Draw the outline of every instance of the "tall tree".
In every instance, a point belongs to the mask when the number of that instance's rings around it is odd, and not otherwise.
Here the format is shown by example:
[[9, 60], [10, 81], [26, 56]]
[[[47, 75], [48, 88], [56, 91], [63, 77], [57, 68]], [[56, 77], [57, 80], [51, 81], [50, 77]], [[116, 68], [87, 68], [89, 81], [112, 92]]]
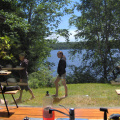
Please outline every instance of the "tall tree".
[[[1, 45], [0, 47], [1, 53], [2, 55], [1, 56], [2, 59], [0, 59], [0, 63], [4, 65], [9, 63], [7, 62], [10, 62], [11, 64], [12, 60], [14, 60], [14, 64], [16, 60], [16, 56], [18, 55], [20, 48], [21, 45], [20, 42], [21, 34], [23, 35], [25, 35], [28, 30], [28, 26], [23, 18], [18, 16], [17, 16], [16, 12], [17, 14], [20, 10], [20, 7], [18, 7], [17, 0], [9, 1], [11, 0], [3, 0], [1, 1], [0, 2], [0, 14], [4, 16], [6, 18], [4, 23], [1, 23], [0, 26], [0, 41], [1, 39], [0, 43]], [[17, 50], [18, 52], [18, 53], [16, 52]], [[2, 54], [2, 53], [6, 53], [4, 54]], [[7, 60], [5, 59], [6, 57], [7, 59]], [[20, 34], [18, 33], [22, 33]], [[9, 59], [11, 60], [8, 60]]]
[[81, 16], [77, 17], [77, 15], [75, 18], [75, 16], [70, 19], [70, 23], [71, 25], [73, 24], [77, 27], [78, 31], [79, 32], [75, 35], [77, 39], [78, 38], [82, 38], [86, 43], [85, 45], [87, 49], [86, 48], [87, 51], [85, 55], [84, 54], [83, 62], [89, 61], [89, 69], [94, 70], [97, 76], [98, 75], [102, 74], [102, 78], [104, 78], [104, 82], [108, 80], [107, 77], [109, 73], [114, 67], [115, 63], [119, 60], [118, 59], [116, 56], [114, 59], [113, 55], [116, 51], [112, 49], [112, 45], [110, 41], [118, 41], [119, 44], [120, 38], [120, 33], [119, 35], [120, 27], [120, 7], [119, 9], [120, 1], [118, 0], [115, 1], [111, 0], [98, 0], [100, 1], [94, 0], [80, 0], [80, 3], [76, 3], [75, 7], [76, 7], [77, 10], [81, 12]]
[[[60, 22], [60, 17], [64, 15], [65, 11], [65, 7], [69, 2], [69, 0], [62, 0], [64, 1], [56, 0], [11, 0], [3, 0], [1, 1], [0, 2], [0, 14], [5, 16], [6, 17], [6, 21], [4, 23], [0, 24], [0, 36], [3, 41], [4, 41], [8, 38], [8, 45], [10, 45], [9, 50], [8, 49], [4, 49], [7, 54], [8, 55], [12, 57], [11, 59], [6, 61], [6, 62], [0, 59], [1, 64], [6, 65], [4, 64], [11, 63], [15, 65], [13, 66], [16, 66], [19, 58], [18, 59], [18, 54], [21, 52], [25, 52], [28, 56], [29, 62], [29, 72], [33, 72], [33, 71], [37, 70], [39, 64], [43, 62], [49, 54], [51, 49], [50, 48], [50, 43], [52, 43], [52, 40], [46, 40], [45, 38], [52, 33], [50, 32], [53, 28], [57, 27]], [[2, 38], [6, 36], [7, 36], [5, 40]]]
[[[30, 24], [30, 29], [27, 35], [27, 45], [28, 49], [27, 53], [29, 57], [30, 55], [29, 59], [32, 61], [36, 61], [33, 63], [32, 64], [33, 68], [37, 68], [37, 66], [36, 65], [38, 62], [38, 60], [40, 64], [49, 54], [51, 49], [50, 48], [50, 44], [54, 41], [50, 40], [46, 40], [45, 38], [51, 34], [51, 30], [58, 27], [59, 22], [60, 24], [60, 19], [66, 12], [66, 5], [69, 4], [69, 0], [57, 1], [59, 0], [50, 0], [52, 1], [46, 0], [32, 0], [28, 1], [24, 0], [21, 0], [19, 1], [22, 6], [22, 8], [24, 12], [26, 15], [26, 19], [28, 20], [28, 24]], [[31, 54], [32, 52], [32, 56]], [[36, 64], [34, 63], [36, 62]]]

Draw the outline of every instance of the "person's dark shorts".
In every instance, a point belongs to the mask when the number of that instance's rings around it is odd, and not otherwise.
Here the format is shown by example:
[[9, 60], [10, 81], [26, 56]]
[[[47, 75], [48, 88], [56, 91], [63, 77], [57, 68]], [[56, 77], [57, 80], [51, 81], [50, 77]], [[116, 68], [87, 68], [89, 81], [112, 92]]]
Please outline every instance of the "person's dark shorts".
[[[26, 90], [26, 91], [30, 90], [29, 85], [22, 85], [20, 86], [21, 90]], [[22, 82], [27, 83], [28, 83], [28, 79], [22, 79]]]

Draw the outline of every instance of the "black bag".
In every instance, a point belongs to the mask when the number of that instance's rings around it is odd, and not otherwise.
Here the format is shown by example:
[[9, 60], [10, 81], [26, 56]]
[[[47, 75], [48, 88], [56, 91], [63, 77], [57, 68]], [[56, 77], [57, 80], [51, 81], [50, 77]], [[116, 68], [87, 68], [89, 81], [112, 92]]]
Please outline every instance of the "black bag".
[[7, 91], [11, 91], [20, 90], [20, 87], [18, 86], [4, 86], [3, 91], [2, 89], [3, 93]]

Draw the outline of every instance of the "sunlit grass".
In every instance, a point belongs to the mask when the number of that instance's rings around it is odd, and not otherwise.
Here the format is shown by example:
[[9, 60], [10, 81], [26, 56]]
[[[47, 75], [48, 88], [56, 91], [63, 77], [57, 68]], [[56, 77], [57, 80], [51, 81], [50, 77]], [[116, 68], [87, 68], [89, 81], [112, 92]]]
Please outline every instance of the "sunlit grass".
[[[83, 107], [81, 108], [86, 107], [119, 107], [120, 105], [120, 97], [115, 91], [115, 89], [120, 89], [120, 86], [113, 86], [110, 84], [100, 84], [94, 83], [96, 84], [91, 83], [88, 83], [84, 84], [68, 84], [68, 97], [64, 99], [60, 99], [60, 98], [64, 93], [64, 87], [60, 88], [59, 94], [59, 98], [55, 98], [54, 101], [54, 107], [59, 107], [59, 104], [61, 104], [67, 107], [76, 107], [74, 108], [80, 107], [78, 108]], [[18, 104], [18, 105], [27, 106], [25, 105], [32, 106], [42, 106], [43, 97], [45, 96], [46, 91], [50, 91], [48, 92], [52, 95], [55, 94], [55, 88], [40, 88], [38, 89], [32, 89], [33, 92], [35, 96], [35, 99], [29, 101], [28, 99], [31, 97], [29, 93], [29, 92], [24, 91], [23, 94], [23, 102]], [[7, 100], [8, 100], [10, 105], [13, 101], [11, 95], [5, 95]], [[18, 98], [19, 96], [19, 92], [15, 95], [15, 98]], [[1, 97], [2, 99], [2, 96]]]

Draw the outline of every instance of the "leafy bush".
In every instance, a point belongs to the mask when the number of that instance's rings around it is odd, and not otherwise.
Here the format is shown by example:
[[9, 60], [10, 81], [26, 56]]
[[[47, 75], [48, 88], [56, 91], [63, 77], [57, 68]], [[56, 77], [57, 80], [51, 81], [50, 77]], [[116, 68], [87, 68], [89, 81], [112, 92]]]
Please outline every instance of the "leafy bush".
[[39, 70], [36, 72], [31, 73], [29, 76], [29, 80], [28, 83], [29, 81], [29, 86], [32, 88], [46, 87], [50, 87], [54, 86], [54, 82], [55, 78], [51, 75], [51, 72], [47, 67], [41, 66], [40, 70]]
[[91, 75], [89, 71], [83, 71], [82, 67], [78, 67], [72, 66], [71, 67], [73, 71], [73, 73], [71, 73], [67, 76], [66, 81], [68, 84], [75, 83], [96, 83], [97, 81], [96, 76], [95, 78], [93, 74], [92, 73]]
[[29, 80], [29, 85], [30, 87], [36, 89], [34, 88], [39, 88], [39, 80], [35, 78]]

